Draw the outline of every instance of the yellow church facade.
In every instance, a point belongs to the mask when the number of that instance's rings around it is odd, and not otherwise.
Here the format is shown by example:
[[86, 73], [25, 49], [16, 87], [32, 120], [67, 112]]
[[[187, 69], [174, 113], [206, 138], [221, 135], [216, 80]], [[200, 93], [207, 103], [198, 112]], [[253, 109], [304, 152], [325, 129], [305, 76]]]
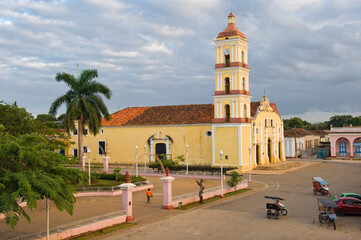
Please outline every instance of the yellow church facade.
[[[265, 95], [260, 102], [251, 102], [248, 60], [248, 42], [244, 34], [236, 28], [234, 15], [230, 13], [227, 27], [219, 33], [215, 41], [215, 91], [213, 97], [213, 104], [199, 104], [147, 107], [129, 107], [112, 114], [109, 121], [102, 120], [102, 129], [98, 135], [84, 135], [85, 152], [91, 156], [92, 161], [102, 162], [102, 157], [107, 156], [110, 163], [133, 164], [137, 155], [139, 164], [154, 162], [157, 155], [166, 154], [170, 159], [181, 155], [188, 156], [188, 165], [201, 165], [220, 166], [220, 151], [223, 151], [223, 165], [228, 166], [234, 166], [245, 172], [251, 167], [285, 160], [284, 149], [283, 122], [275, 104], [269, 102]], [[76, 132], [72, 132], [73, 154], [77, 154], [77, 139]]]

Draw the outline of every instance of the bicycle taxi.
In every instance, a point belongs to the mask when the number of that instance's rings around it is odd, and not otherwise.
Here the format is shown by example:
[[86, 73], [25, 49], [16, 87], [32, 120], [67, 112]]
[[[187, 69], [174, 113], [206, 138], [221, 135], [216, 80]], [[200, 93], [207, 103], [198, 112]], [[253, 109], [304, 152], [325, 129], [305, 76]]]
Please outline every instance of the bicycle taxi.
[[331, 195], [330, 191], [329, 190], [329, 183], [324, 180], [323, 178], [319, 177], [314, 177], [312, 178], [313, 186], [313, 194], [316, 195], [318, 194], [316, 193], [320, 193], [321, 195], [325, 195], [330, 197]]
[[337, 219], [334, 209], [338, 207], [336, 203], [332, 200], [328, 198], [317, 198], [318, 203], [319, 215], [319, 221], [320, 223], [324, 222], [328, 222], [328, 223], [333, 225], [334, 230], [336, 230], [336, 219]]

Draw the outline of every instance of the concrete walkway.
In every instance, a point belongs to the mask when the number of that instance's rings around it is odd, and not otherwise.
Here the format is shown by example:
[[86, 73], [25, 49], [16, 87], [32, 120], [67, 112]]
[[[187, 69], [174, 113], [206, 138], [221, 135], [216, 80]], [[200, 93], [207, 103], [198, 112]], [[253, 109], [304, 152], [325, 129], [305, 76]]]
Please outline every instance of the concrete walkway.
[[[74, 222], [87, 218], [94, 217], [108, 213], [121, 210], [122, 200], [121, 196], [113, 197], [86, 197], [78, 198], [74, 208], [73, 217], [65, 212], [59, 212], [53, 204], [50, 204], [50, 224], [51, 228], [57, 226]], [[161, 209], [162, 203], [162, 183], [158, 177], [147, 176], [147, 180], [155, 186], [152, 190], [154, 196], [151, 200], [150, 204], [146, 203], [145, 191], [142, 191], [133, 193], [133, 214], [135, 218], [134, 222], [138, 225], [148, 224], [162, 219], [177, 215], [184, 211], [174, 210], [170, 211]], [[46, 230], [45, 207], [45, 201], [40, 201], [36, 210], [32, 211], [25, 209], [33, 222], [29, 223], [22, 217], [21, 217], [15, 231], [11, 231], [9, 227], [6, 225], [4, 220], [0, 220], [0, 239], [12, 239], [32, 233]], [[197, 192], [199, 188], [194, 179], [199, 179], [203, 177], [198, 175], [198, 178], [182, 178], [176, 175], [172, 176], [176, 178], [173, 183], [173, 197], [188, 193]], [[285, 170], [289, 171], [303, 167], [313, 165], [308, 163], [303, 163], [299, 165], [287, 164], [288, 167], [283, 166], [284, 170], [270, 167], [262, 170], [254, 170], [252, 174], [282, 174]], [[265, 189], [265, 184], [256, 181], [249, 184], [249, 188], [254, 189], [246, 194], [250, 194], [253, 192]], [[204, 179], [204, 184], [206, 189], [220, 185], [220, 180]], [[248, 179], [248, 174], [243, 174], [245, 180]]]

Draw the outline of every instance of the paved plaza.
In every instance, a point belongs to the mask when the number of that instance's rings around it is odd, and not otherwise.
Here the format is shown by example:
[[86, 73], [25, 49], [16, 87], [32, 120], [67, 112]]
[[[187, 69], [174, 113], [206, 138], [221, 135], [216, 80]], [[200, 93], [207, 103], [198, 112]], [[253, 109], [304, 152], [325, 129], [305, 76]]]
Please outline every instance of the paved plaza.
[[[268, 174], [263, 171], [253, 175], [250, 187], [253, 191], [207, 205], [203, 207], [184, 211], [176, 210], [169, 211], [161, 209], [162, 201], [162, 184], [158, 177], [148, 177], [149, 181], [154, 184], [153, 197], [150, 204], [146, 204], [145, 192], [134, 192], [134, 206], [133, 210], [136, 226], [104, 236], [98, 239], [123, 239], [127, 238], [136, 239], [224, 239], [319, 239], [323, 238], [340, 239], [361, 239], [361, 216], [338, 217], [336, 231], [327, 225], [318, 223], [317, 197], [312, 194], [311, 177], [316, 176], [321, 176], [331, 184], [331, 191], [334, 195], [344, 192], [361, 192], [361, 162], [343, 161], [323, 161], [323, 163], [293, 170], [289, 172], [275, 169]], [[71, 216], [64, 212], [59, 212], [51, 205], [50, 222], [51, 226], [74, 222], [81, 219], [121, 210], [121, 196], [115, 197], [92, 197], [78, 198], [74, 210], [75, 215]], [[0, 239], [9, 239], [21, 235], [45, 229], [45, 204], [41, 202], [37, 210], [30, 212], [31, 224], [22, 219], [19, 223], [15, 231], [11, 231], [4, 223], [4, 219], [0, 221]], [[289, 214], [279, 220], [266, 218], [266, 202], [265, 195], [276, 195], [286, 199], [286, 204]], [[173, 196], [197, 191], [198, 187], [194, 179], [176, 178], [173, 183]], [[205, 180], [206, 188], [213, 187], [219, 185], [219, 180]]]
[[[330, 183], [332, 193], [337, 194], [344, 192], [361, 192], [361, 162], [352, 162], [324, 161], [324, 163], [278, 175], [256, 175], [251, 179], [266, 183], [267, 187], [263, 190], [249, 194], [239, 196], [198, 209], [191, 210], [179, 215], [153, 223], [113, 233], [108, 237], [100, 238], [109, 240], [130, 238], [137, 239], [254, 239], [361, 239], [361, 216], [353, 216], [337, 217], [337, 231], [325, 224], [321, 225], [318, 221], [317, 197], [313, 195], [311, 179], [314, 176], [321, 176]], [[286, 207], [290, 213], [286, 216], [282, 216], [279, 220], [266, 218], [266, 202], [265, 195], [275, 195], [285, 198]]]

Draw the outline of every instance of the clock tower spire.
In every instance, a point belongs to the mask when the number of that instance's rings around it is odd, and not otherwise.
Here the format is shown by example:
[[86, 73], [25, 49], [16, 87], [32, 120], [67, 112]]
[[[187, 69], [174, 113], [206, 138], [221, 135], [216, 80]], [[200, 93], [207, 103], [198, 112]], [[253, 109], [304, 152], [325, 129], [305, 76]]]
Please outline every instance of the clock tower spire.
[[216, 123], [238, 122], [240, 123], [244, 122], [251, 123], [251, 115], [250, 106], [251, 96], [249, 90], [249, 76], [248, 57], [247, 53], [248, 47], [248, 42], [244, 34], [238, 30], [235, 24], [235, 16], [231, 12], [228, 17], [228, 25], [223, 31], [219, 33], [215, 41], [216, 56], [215, 73], [215, 84], [214, 105], [214, 117], [213, 122]]

